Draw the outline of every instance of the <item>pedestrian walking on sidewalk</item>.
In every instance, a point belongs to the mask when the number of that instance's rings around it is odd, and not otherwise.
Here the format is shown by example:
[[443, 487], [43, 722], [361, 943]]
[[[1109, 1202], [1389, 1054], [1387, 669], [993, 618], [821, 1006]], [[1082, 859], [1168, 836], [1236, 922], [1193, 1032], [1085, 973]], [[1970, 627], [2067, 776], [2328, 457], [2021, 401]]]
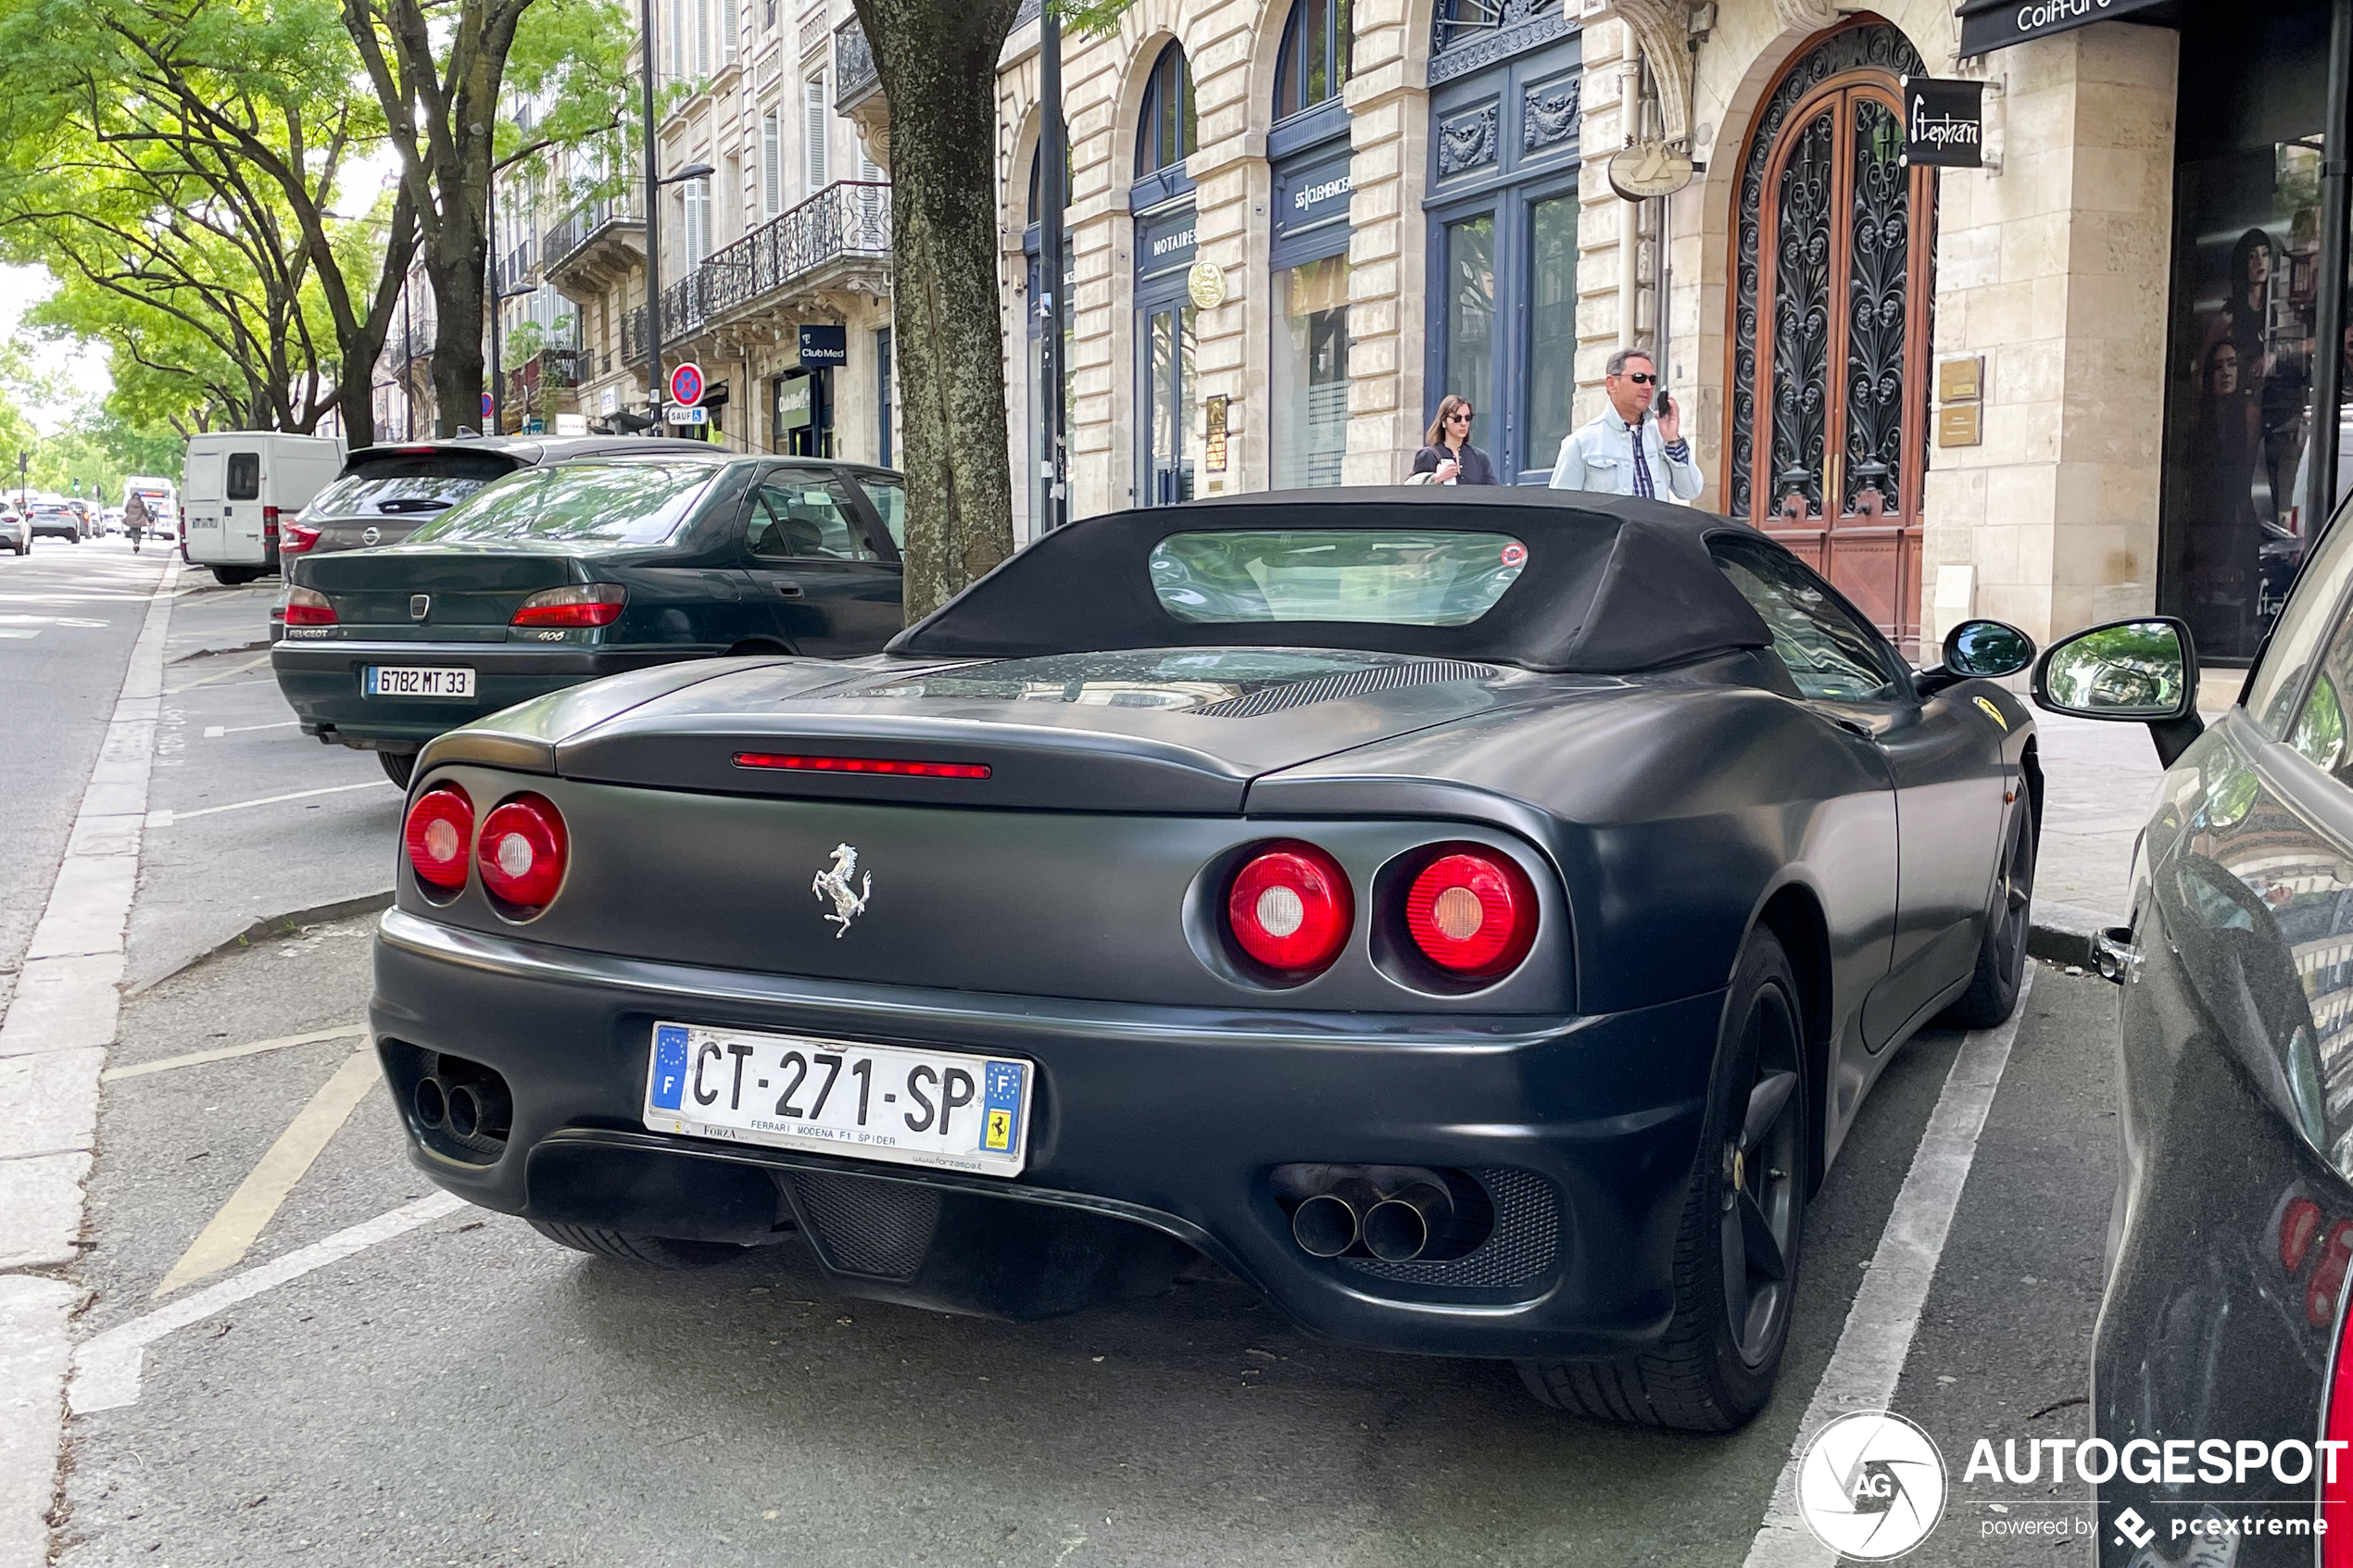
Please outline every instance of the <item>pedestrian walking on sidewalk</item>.
[[1607, 361], [1604, 386], [1610, 403], [1607, 410], [1564, 439], [1550, 483], [1554, 488], [1687, 501], [1698, 496], [1705, 482], [1680, 429], [1680, 406], [1660, 388], [1654, 361], [1646, 351], [1629, 347], [1614, 351]]
[[1426, 445], [1416, 454], [1410, 483], [1498, 484], [1489, 455], [1471, 444], [1469, 437], [1475, 412], [1469, 401], [1456, 394], [1442, 397], [1436, 415], [1426, 434]]
[[144, 496], [134, 489], [124, 509], [124, 525], [135, 553], [141, 552], [143, 535], [150, 526], [152, 519]]

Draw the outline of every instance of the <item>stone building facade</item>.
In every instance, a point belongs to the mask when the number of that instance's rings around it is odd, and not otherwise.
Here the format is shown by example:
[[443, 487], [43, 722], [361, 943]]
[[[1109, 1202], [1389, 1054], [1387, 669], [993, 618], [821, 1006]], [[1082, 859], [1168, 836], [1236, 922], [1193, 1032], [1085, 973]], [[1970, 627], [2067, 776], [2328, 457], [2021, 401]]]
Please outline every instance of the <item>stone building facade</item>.
[[[1966, 58], [1950, 0], [1892, 0], [1868, 12], [1795, 0], [1139, 0], [1109, 37], [1064, 40], [1063, 110], [1069, 132], [1071, 515], [1300, 483], [1387, 484], [1403, 479], [1440, 395], [1461, 391], [1478, 407], [1475, 436], [1507, 482], [1542, 483], [1564, 433], [1601, 411], [1604, 360], [1621, 343], [1655, 351], [1709, 482], [1696, 506], [1749, 519], [1814, 558], [1872, 618], [1914, 647], [1973, 613], [2010, 619], [2039, 637], [2158, 606], [2168, 423], [2185, 335], [2221, 332], [2182, 303], [2186, 250], [2173, 211], [2182, 34], [2171, 27], [2101, 20]], [[1035, 343], [1038, 28], [1027, 20], [1010, 38], [1000, 65], [1003, 300], [1019, 527], [1040, 516]], [[1982, 82], [1984, 168], [1932, 169], [1902, 165], [1903, 77]], [[1692, 181], [1671, 196], [1622, 201], [1607, 181], [1608, 158], [1639, 136], [1660, 139], [1695, 162]], [[1316, 14], [1345, 26], [1344, 83], [1315, 102], [1287, 85]], [[1193, 132], [1174, 160], [1156, 124], [1172, 51], [1181, 53]], [[1347, 206], [1319, 244], [1302, 242], [1300, 200], [1339, 187]], [[1299, 375], [1301, 324], [1338, 300], [1345, 324], [1314, 322], [1306, 392]], [[1977, 391], [1938, 445], [1944, 386]], [[2303, 220], [2279, 220], [2278, 270], [2288, 277]], [[1299, 257], [1342, 257], [1303, 288]], [[1343, 386], [1325, 379], [1336, 333]], [[1779, 265], [1785, 241], [1814, 259]]]
[[[655, 68], [661, 87], [659, 286], [664, 374], [689, 360], [703, 371], [708, 424], [679, 428], [734, 448], [891, 464], [896, 455], [897, 401], [893, 378], [887, 117], [849, 0], [660, 0], [655, 8]], [[616, 144], [607, 152], [615, 177], [584, 167], [572, 183], [593, 194], [552, 218], [537, 252], [547, 280], [579, 307], [582, 327], [578, 408], [594, 430], [637, 428], [648, 415], [646, 222], [639, 148]]]

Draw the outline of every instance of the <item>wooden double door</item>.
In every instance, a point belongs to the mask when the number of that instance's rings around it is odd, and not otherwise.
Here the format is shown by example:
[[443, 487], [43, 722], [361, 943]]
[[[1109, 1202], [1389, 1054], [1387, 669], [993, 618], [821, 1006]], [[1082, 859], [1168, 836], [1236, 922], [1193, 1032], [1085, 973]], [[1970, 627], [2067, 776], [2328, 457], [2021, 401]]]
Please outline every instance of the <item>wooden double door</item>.
[[1905, 166], [1899, 76], [1921, 69], [1901, 34], [1881, 23], [1866, 23], [1828, 35], [1794, 60], [1760, 112], [1743, 163], [1733, 263], [1726, 507], [1807, 558], [1908, 653], [1918, 647], [1921, 621], [1920, 535], [1932, 320], [1935, 170]]

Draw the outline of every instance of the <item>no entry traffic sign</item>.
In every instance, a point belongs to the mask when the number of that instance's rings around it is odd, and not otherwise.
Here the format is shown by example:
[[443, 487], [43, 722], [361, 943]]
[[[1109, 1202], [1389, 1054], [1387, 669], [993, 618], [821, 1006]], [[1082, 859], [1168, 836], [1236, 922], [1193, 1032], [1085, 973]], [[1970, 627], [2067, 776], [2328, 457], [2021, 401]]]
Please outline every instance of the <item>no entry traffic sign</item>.
[[673, 401], [680, 406], [692, 407], [699, 403], [704, 392], [704, 379], [698, 364], [690, 361], [682, 363], [672, 371], [669, 381], [669, 390]]

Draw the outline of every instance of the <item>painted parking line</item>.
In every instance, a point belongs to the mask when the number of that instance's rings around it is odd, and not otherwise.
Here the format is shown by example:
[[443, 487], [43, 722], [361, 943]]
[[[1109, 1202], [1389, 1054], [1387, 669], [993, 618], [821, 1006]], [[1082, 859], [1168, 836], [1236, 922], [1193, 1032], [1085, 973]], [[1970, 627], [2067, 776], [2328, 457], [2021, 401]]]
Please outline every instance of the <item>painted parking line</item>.
[[189, 820], [232, 811], [355, 790], [395, 787], [387, 778], [344, 785], [322, 787], [184, 811], [157, 810], [148, 813], [145, 824], [148, 829], [166, 828]]
[[279, 1209], [381, 1074], [373, 1049], [365, 1046], [347, 1057], [282, 1134], [228, 1200], [194, 1240], [154, 1291], [158, 1298], [240, 1263]]
[[291, 727], [296, 727], [299, 721], [291, 720], [269, 723], [235, 726], [208, 726], [203, 733], [204, 738], [221, 738], [227, 734]]
[[1817, 1386], [1743, 1568], [1833, 1568], [1840, 1559], [1806, 1528], [1796, 1505], [1796, 1483], [1806, 1446], [1825, 1424], [1850, 1411], [1887, 1410], [1892, 1402], [1995, 1093], [2024, 1015], [2034, 972], [2029, 963], [2010, 1019], [1994, 1029], [1969, 1032], [1961, 1044], [1850, 1311], [1831, 1361]]
[[347, 1038], [366, 1033], [363, 1025], [346, 1027], [267, 1039], [236, 1046], [210, 1048], [151, 1061], [107, 1069], [101, 1075], [101, 1083], [111, 1083], [184, 1068], [256, 1055], [290, 1047]]
[[129, 1406], [139, 1399], [145, 1347], [170, 1333], [466, 1207], [462, 1198], [438, 1191], [194, 1293], [162, 1308], [91, 1338], [74, 1351], [68, 1408], [75, 1416]]

